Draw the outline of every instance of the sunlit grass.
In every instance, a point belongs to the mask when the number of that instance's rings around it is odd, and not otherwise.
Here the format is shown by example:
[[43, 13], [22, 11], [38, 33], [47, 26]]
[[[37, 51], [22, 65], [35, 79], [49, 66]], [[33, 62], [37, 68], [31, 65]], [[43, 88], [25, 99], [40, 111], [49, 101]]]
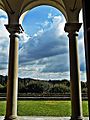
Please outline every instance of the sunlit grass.
[[26, 116], [24, 115], [29, 116], [27, 115], [32, 116], [30, 115], [39, 116], [69, 116], [71, 114], [70, 111], [70, 102], [68, 101], [19, 101], [18, 104], [18, 115], [22, 115]]
[[[39, 101], [41, 100], [35, 101], [31, 100], [27, 100], [25, 101], [18, 101], [18, 115], [21, 116], [62, 116], [60, 117], [65, 116], [71, 116], [71, 102], [69, 101], [50, 101], [52, 100], [48, 101]], [[5, 101], [0, 101], [0, 116], [1, 116], [5, 115], [6, 103]], [[84, 116], [88, 116], [88, 114], [87, 101], [83, 101], [83, 112]]]
[[6, 113], [6, 101], [0, 101], [0, 116], [4, 116]]

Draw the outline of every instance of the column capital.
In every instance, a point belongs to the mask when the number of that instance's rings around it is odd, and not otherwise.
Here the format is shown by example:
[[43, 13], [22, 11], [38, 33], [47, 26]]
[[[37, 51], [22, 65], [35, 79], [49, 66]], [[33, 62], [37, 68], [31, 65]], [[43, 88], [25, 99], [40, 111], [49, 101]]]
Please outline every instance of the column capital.
[[22, 24], [9, 24], [4, 26], [6, 27], [6, 28], [10, 34], [17, 33], [22, 33], [24, 31], [21, 25]]
[[79, 32], [80, 26], [81, 28], [82, 23], [66, 23], [65, 26], [64, 30], [66, 30], [64, 31], [70, 33], [73, 32]]

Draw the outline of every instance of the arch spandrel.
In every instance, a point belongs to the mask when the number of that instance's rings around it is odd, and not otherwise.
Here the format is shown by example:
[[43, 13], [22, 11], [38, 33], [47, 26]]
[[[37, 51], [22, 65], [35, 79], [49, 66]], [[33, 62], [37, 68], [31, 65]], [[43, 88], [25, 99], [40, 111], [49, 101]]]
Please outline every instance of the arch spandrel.
[[66, 12], [68, 17], [68, 21], [66, 22], [71, 22], [71, 23], [75, 22], [79, 22], [79, 13], [82, 7], [82, 0], [63, 0], [64, 4], [66, 8]]
[[17, 12], [19, 13], [21, 8], [22, 4], [18, 4], [22, 2], [23, 4], [23, 0], [0, 0], [0, 6], [3, 8], [0, 8], [7, 12], [7, 14], [13, 14]]

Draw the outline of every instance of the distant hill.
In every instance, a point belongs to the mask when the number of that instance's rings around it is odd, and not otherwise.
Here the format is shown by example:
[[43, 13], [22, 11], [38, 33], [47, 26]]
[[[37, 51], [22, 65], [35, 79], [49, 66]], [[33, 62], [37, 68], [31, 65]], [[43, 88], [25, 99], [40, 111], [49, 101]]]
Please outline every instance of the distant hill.
[[[70, 81], [66, 79], [60, 80], [50, 80], [46, 81], [48, 80], [43, 80], [28, 78], [17, 78], [19, 79], [18, 84], [18, 89], [19, 93], [27, 93], [25, 94], [30, 93], [45, 93], [43, 94], [47, 93], [45, 94], [54, 93], [70, 93]], [[0, 92], [4, 93], [6, 92], [7, 82], [7, 78], [9, 77], [0, 75]], [[87, 91], [87, 83], [85, 82], [81, 82], [82, 90], [83, 93], [86, 93]]]

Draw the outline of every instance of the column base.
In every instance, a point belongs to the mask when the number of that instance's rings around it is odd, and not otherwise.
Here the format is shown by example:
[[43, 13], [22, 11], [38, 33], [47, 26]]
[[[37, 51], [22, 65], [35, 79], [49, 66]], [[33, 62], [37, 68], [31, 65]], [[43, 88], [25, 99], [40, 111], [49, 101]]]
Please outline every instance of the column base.
[[9, 116], [8, 118], [6, 115], [4, 120], [18, 120], [18, 117], [16, 116]]
[[79, 117], [71, 117], [71, 119], [69, 120], [83, 120], [83, 117], [81, 116], [77, 116]]

